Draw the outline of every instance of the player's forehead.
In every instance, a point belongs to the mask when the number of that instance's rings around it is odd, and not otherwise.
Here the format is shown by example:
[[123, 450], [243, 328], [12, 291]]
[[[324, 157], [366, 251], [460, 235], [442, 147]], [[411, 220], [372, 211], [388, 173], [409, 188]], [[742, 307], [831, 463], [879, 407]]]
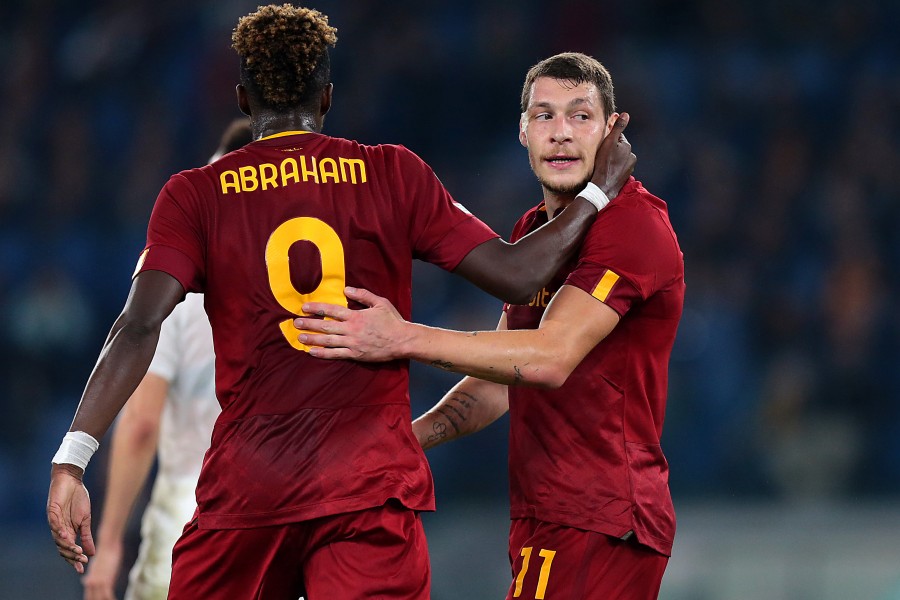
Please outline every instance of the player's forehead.
[[602, 108], [601, 95], [595, 83], [587, 81], [578, 83], [568, 79], [559, 79], [545, 76], [536, 78], [531, 87], [527, 106], [529, 111], [536, 108], [567, 108], [575, 106], [582, 106], [588, 108]]

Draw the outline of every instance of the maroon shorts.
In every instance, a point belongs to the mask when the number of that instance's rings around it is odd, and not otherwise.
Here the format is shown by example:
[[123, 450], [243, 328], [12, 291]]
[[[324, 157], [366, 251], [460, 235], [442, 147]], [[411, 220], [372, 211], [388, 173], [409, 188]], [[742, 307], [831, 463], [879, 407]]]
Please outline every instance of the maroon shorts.
[[391, 502], [381, 507], [291, 524], [258, 528], [217, 530], [199, 529], [195, 518], [186, 528], [173, 550], [173, 569], [168, 598], [176, 600], [229, 600], [249, 598], [264, 600], [296, 600], [302, 595], [308, 600], [358, 600], [363, 597], [404, 600], [428, 600], [430, 593], [430, 569], [425, 536], [418, 513]]
[[655, 600], [658, 596], [662, 577], [669, 558], [633, 541], [625, 541], [602, 534], [563, 526], [534, 519], [527, 518], [512, 520], [510, 535], [510, 559], [514, 577], [506, 599], [539, 600], [581, 600], [585, 599], [612, 600]]

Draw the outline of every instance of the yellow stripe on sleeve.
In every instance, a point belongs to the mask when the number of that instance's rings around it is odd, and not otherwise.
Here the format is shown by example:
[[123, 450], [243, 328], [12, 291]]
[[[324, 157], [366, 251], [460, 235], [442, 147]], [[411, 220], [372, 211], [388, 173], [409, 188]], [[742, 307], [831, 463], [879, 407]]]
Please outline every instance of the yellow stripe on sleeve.
[[608, 269], [607, 271], [594, 289], [591, 295], [602, 302], [606, 301], [613, 287], [619, 278], [619, 275]]

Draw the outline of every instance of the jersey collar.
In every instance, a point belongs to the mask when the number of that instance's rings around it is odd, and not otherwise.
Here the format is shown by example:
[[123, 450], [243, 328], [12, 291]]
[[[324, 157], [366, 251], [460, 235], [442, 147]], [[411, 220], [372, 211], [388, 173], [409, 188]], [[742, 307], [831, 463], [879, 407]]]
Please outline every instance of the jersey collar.
[[310, 131], [300, 130], [291, 130], [289, 131], [285, 131], [273, 134], [260, 138], [255, 141], [260, 141], [267, 140], [293, 135], [299, 135], [312, 133]]

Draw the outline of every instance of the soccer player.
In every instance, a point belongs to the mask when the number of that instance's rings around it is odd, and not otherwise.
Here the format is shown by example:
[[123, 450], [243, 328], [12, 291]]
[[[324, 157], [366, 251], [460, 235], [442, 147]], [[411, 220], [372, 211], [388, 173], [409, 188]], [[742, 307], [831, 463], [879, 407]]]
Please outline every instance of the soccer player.
[[[481, 429], [509, 410], [511, 523], [509, 555], [514, 575], [507, 598], [581, 598], [642, 600], [656, 598], [673, 543], [675, 520], [668, 484], [668, 466], [660, 446], [666, 400], [668, 364], [684, 300], [683, 258], [664, 203], [632, 178], [615, 200], [598, 215], [578, 255], [525, 304], [506, 304], [497, 332], [461, 333], [407, 323], [386, 300], [358, 288], [346, 292], [349, 299], [374, 308], [358, 311], [316, 303], [305, 305], [303, 311], [338, 320], [296, 319], [297, 327], [322, 334], [301, 333], [300, 342], [324, 347], [310, 350], [314, 356], [368, 361], [414, 359], [468, 375], [431, 410], [414, 422], [415, 435], [426, 448]], [[530, 69], [523, 88], [520, 138], [543, 190], [543, 201], [524, 215], [514, 229], [513, 240], [558, 217], [590, 175], [589, 168], [570, 157], [590, 154], [613, 127], [614, 101], [612, 79], [600, 62], [581, 54], [567, 53], [548, 58]]]
[[[196, 508], [195, 490], [204, 454], [208, 447], [214, 422], [221, 410], [215, 396], [213, 339], [208, 319], [203, 307], [203, 295], [192, 294], [176, 307], [162, 325], [158, 345], [148, 371], [123, 409], [113, 433], [107, 487], [97, 541], [97, 552], [83, 581], [85, 600], [114, 600], [118, 574], [122, 561], [124, 530], [133, 506], [147, 478], [158, 450], [158, 467], [149, 502], [143, 514], [139, 555], [129, 574], [125, 600], [164, 600], [167, 595], [171, 569], [172, 547]], [[249, 121], [244, 117], [229, 124], [210, 163], [252, 141]]]
[[287, 4], [266, 6], [239, 20], [232, 41], [240, 59], [239, 107], [250, 116], [255, 141], [211, 165], [174, 175], [160, 192], [149, 223], [147, 241], [123, 312], [114, 324], [84, 392], [71, 427], [53, 460], [47, 514], [58, 552], [80, 573], [93, 552], [88, 495], [82, 483], [83, 470], [100, 439], [143, 375], [153, 354], [161, 323], [187, 292], [204, 292], [216, 353], [216, 388], [221, 410], [197, 485], [198, 509], [175, 546], [169, 597], [176, 600], [252, 598], [333, 600], [367, 598], [422, 599], [429, 597], [430, 572], [419, 511], [434, 509], [433, 484], [424, 455], [411, 430], [407, 361], [377, 366], [312, 359], [292, 323], [308, 300], [346, 304], [345, 285], [376, 289], [409, 317], [412, 258], [420, 258], [461, 275], [509, 302], [532, 296], [572, 255], [603, 204], [603, 193], [612, 198], [627, 181], [635, 160], [626, 141], [614, 140], [580, 159], [597, 167], [591, 184], [557, 219], [511, 246], [453, 201], [429, 167], [410, 151], [394, 145], [366, 146], [320, 133], [332, 100], [328, 48], [336, 43], [336, 33], [321, 13]]

